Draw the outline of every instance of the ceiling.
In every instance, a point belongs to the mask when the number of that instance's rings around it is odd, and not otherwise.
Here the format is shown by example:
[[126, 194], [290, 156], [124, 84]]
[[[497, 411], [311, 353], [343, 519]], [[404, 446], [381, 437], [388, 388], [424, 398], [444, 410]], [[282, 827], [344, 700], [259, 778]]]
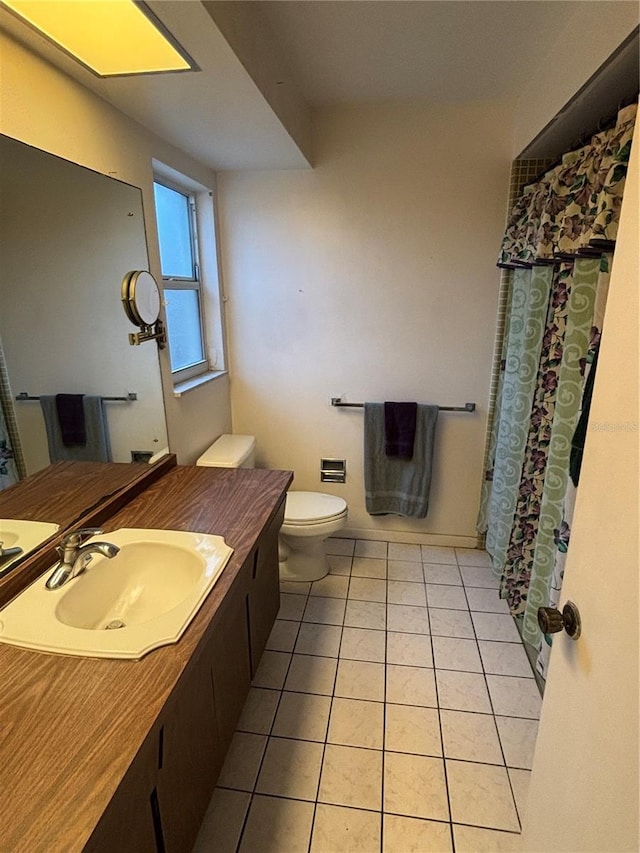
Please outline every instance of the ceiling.
[[201, 2], [197, 0], [149, 0], [149, 6], [201, 67], [200, 72], [100, 80], [0, 8], [0, 27], [143, 125], [215, 170], [302, 168], [308, 166], [303, 136], [292, 131], [294, 111], [300, 126], [310, 122], [311, 109], [327, 105], [418, 98], [441, 103], [516, 97], [520, 88], [543, 59], [542, 49], [586, 6], [609, 6], [607, 0], [405, 0], [263, 0], [256, 2]]

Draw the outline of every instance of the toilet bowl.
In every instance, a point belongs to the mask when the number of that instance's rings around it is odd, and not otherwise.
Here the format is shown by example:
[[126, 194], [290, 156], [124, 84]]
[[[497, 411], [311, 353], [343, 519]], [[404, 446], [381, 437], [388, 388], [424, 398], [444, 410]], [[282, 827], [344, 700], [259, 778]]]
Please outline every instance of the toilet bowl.
[[280, 579], [296, 581], [315, 581], [329, 573], [329, 565], [325, 550], [325, 540], [342, 529], [347, 519], [347, 504], [342, 498], [322, 493], [299, 491], [292, 491], [287, 494], [285, 510], [285, 519], [280, 531], [279, 548]]
[[[284, 519], [279, 538], [279, 566], [281, 579], [296, 581], [313, 581], [323, 577], [330, 571], [325, 551], [325, 540], [343, 528], [347, 518], [348, 506], [342, 498], [322, 493], [299, 491], [292, 491], [287, 494]], [[254, 436], [226, 434], [222, 436], [203, 453], [195, 464], [199, 466], [226, 467], [253, 467], [255, 460], [255, 440]]]

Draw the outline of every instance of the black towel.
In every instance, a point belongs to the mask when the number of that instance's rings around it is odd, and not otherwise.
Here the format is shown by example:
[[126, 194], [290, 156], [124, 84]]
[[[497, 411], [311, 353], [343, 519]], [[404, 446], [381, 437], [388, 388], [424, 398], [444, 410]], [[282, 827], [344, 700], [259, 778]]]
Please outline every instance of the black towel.
[[577, 488], [579, 481], [581, 467], [587, 431], [593, 390], [597, 366], [599, 345], [594, 354], [590, 370], [586, 380], [583, 395], [581, 413], [571, 442], [570, 461], [570, 474], [573, 485]]
[[57, 394], [56, 399], [56, 407], [64, 447], [86, 446], [86, 430], [83, 400], [84, 394]]
[[416, 428], [417, 402], [384, 402], [385, 435], [385, 453], [387, 457], [409, 459], [413, 458], [413, 451]]

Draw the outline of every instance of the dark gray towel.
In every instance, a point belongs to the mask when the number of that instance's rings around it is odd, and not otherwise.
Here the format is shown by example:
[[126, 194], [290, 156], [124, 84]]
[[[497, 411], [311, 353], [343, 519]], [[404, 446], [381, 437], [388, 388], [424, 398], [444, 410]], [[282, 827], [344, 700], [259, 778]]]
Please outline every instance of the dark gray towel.
[[85, 395], [83, 401], [86, 441], [84, 445], [67, 447], [63, 444], [56, 403], [56, 396], [41, 396], [40, 401], [45, 423], [50, 458], [50, 462], [65, 461], [111, 461], [110, 447], [103, 407], [102, 397]]
[[83, 399], [83, 394], [57, 394], [56, 399], [56, 406], [62, 441], [65, 447], [82, 446], [86, 445], [86, 432]]
[[415, 438], [417, 411], [417, 402], [384, 402], [385, 428], [385, 452], [388, 457], [398, 457], [406, 459], [412, 459]]
[[418, 405], [417, 412], [413, 456], [410, 460], [385, 456], [384, 403], [365, 403], [364, 442], [364, 470], [366, 509], [370, 515], [394, 514], [407, 517], [424, 518], [428, 511], [432, 456], [438, 412], [438, 406]]

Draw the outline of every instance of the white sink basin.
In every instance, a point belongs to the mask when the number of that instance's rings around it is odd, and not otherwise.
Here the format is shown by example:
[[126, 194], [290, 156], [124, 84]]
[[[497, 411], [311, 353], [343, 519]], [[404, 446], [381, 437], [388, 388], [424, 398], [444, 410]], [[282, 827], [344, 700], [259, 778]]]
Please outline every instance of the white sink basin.
[[8, 519], [0, 519], [0, 541], [4, 549], [18, 547], [22, 549], [21, 553], [12, 558], [5, 560], [0, 560], [0, 576], [2, 576], [12, 564], [16, 560], [21, 558], [41, 544], [59, 530], [59, 525], [45, 522]]
[[232, 552], [220, 536], [178, 531], [131, 529], [121, 529], [94, 537], [87, 542], [107, 541], [119, 547], [121, 551], [111, 559], [95, 553], [86, 571], [56, 590], [47, 590], [45, 583], [53, 567], [4, 608], [0, 613], [0, 642], [43, 651], [91, 657], [138, 659], [154, 648], [177, 642], [220, 575]]

